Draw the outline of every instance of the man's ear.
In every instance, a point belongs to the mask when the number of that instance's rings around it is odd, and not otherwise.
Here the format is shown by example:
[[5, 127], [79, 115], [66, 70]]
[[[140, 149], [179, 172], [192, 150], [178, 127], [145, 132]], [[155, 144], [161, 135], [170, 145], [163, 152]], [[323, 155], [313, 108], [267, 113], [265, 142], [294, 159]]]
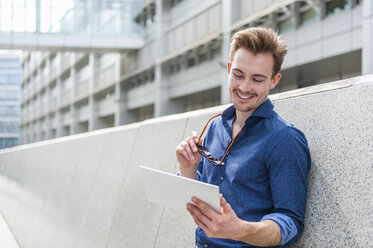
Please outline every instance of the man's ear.
[[230, 74], [231, 64], [228, 60], [227, 64], [228, 76]]
[[278, 83], [280, 81], [281, 75], [282, 74], [278, 73], [272, 78], [270, 89], [273, 89]]

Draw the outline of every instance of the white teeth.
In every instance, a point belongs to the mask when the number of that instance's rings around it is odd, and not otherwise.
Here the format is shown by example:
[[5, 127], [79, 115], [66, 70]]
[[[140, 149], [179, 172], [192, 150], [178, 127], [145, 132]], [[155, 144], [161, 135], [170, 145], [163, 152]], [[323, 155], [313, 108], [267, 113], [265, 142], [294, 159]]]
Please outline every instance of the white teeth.
[[248, 99], [252, 96], [243, 96], [238, 93], [237, 93], [239, 97], [243, 98], [244, 99]]

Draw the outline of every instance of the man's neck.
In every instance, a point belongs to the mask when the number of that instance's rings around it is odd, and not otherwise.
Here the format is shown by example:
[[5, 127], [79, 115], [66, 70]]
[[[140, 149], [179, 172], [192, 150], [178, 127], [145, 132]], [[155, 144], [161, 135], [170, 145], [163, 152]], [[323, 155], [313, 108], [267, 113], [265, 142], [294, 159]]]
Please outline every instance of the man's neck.
[[235, 136], [244, 125], [246, 120], [254, 111], [245, 112], [241, 112], [236, 110], [236, 117], [232, 124], [232, 133], [233, 137]]

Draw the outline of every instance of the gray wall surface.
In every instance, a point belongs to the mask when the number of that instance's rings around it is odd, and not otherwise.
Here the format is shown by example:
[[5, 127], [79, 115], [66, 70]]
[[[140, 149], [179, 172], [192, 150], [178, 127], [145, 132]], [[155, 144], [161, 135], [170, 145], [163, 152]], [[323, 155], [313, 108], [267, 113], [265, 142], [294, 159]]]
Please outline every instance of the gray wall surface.
[[[175, 146], [193, 130], [200, 131], [209, 117], [223, 110], [226, 105], [187, 113], [163, 117], [125, 126], [107, 129], [21, 146], [0, 151], [0, 209], [21, 248], [80, 247], [98, 248], [139, 247], [193, 247], [195, 225], [187, 212], [176, 211], [154, 205], [146, 200], [139, 168], [139, 164], [174, 173], [178, 171], [175, 153]], [[306, 211], [306, 224], [302, 237], [293, 247], [373, 247], [373, 213], [373, 74], [318, 86], [291, 91], [270, 96], [278, 113], [305, 133], [308, 139], [313, 161], [308, 180], [309, 188]]]

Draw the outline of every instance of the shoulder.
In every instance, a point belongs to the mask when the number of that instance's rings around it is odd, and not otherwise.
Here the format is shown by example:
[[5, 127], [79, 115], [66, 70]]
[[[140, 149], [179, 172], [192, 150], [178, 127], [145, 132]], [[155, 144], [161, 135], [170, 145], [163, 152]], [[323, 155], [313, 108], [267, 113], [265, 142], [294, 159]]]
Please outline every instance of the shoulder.
[[303, 137], [305, 140], [305, 136], [303, 132], [292, 124], [288, 122], [285, 120], [275, 112], [274, 112], [272, 121], [273, 123], [273, 128], [272, 139], [281, 138], [288, 138], [290, 139], [298, 137]]
[[267, 166], [274, 168], [273, 165], [277, 168], [282, 168], [281, 165], [285, 165], [290, 168], [292, 164], [296, 167], [299, 165], [306, 165], [303, 167], [309, 169], [311, 165], [311, 156], [310, 151], [307, 140], [305, 136], [302, 131], [291, 125], [284, 126], [271, 136], [267, 143], [265, 147], [265, 157], [267, 162]]
[[302, 148], [302, 150], [309, 150], [308, 146], [308, 142], [304, 133], [299, 129], [292, 124], [288, 123], [283, 119], [276, 113], [274, 111], [274, 116], [272, 121], [273, 123], [272, 125], [273, 129], [270, 137], [267, 144], [268, 153], [272, 153], [273, 149], [280, 150], [285, 150], [290, 151], [296, 147]]

